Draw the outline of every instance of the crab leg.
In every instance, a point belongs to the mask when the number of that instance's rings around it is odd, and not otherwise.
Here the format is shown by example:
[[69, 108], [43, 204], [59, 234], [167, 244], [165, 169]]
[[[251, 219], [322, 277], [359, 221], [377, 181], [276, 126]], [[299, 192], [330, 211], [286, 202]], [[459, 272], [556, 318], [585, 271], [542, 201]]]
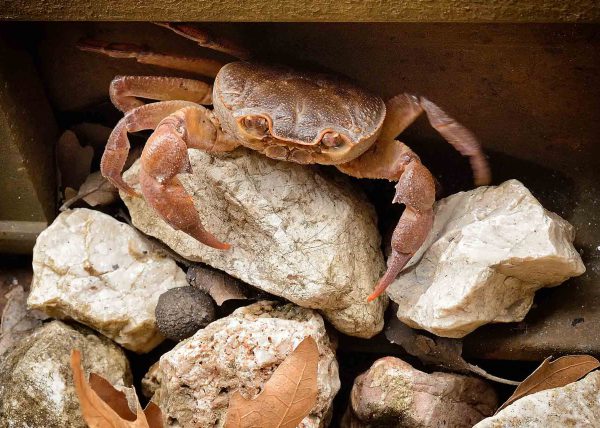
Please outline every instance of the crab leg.
[[250, 56], [248, 50], [233, 41], [229, 39], [212, 34], [211, 32], [203, 28], [194, 25], [182, 23], [155, 22], [155, 24], [166, 28], [184, 37], [194, 41], [200, 46], [225, 53], [241, 59], [248, 59]]
[[435, 182], [430, 172], [421, 163], [417, 155], [412, 152], [406, 145], [398, 141], [378, 140], [371, 149], [357, 159], [345, 164], [337, 165], [338, 169], [349, 175], [360, 178], [377, 178], [398, 181], [393, 203], [404, 203], [406, 207], [392, 235], [392, 253], [388, 259], [386, 272], [376, 285], [372, 294], [368, 297], [368, 301], [372, 301], [384, 292], [424, 242], [433, 224], [433, 206], [435, 199]]
[[232, 150], [238, 144], [226, 136], [211, 116], [211, 112], [200, 106], [190, 106], [177, 111], [161, 121], [146, 143], [141, 158], [140, 182], [142, 193], [147, 201], [167, 223], [177, 230], [181, 230], [200, 242], [217, 249], [229, 249], [230, 245], [219, 241], [203, 227], [191, 196], [185, 190], [176, 174], [191, 171], [187, 148], [198, 148], [211, 152]]
[[132, 58], [143, 64], [149, 64], [171, 69], [194, 73], [214, 78], [222, 67], [226, 62], [211, 59], [164, 54], [155, 52], [139, 45], [124, 43], [117, 43], [101, 41], [93, 39], [85, 39], [78, 42], [78, 46], [81, 50], [99, 53], [115, 58]]
[[487, 161], [479, 144], [475, 137], [469, 130], [452, 118], [437, 105], [423, 97], [418, 97], [408, 94], [402, 94], [388, 100], [386, 104], [387, 114], [380, 137], [383, 141], [391, 141], [416, 120], [419, 115], [425, 112], [431, 125], [435, 129], [458, 151], [463, 155], [469, 157], [476, 185], [487, 185], [491, 180], [491, 174]]
[[140, 98], [164, 101], [169, 100], [179, 100], [192, 102], [205, 105], [212, 104], [212, 86], [204, 82], [192, 79], [152, 76], [117, 76], [111, 81], [109, 92], [112, 103], [122, 112], [126, 112], [140, 106], [146, 104]]

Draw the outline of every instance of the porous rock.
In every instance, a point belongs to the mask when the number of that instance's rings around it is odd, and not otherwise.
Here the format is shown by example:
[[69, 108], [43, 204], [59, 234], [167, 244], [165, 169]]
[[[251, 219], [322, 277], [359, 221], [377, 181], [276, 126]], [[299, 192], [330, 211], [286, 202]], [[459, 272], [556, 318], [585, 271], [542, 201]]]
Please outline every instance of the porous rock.
[[[156, 392], [153, 399], [161, 408], [168, 426], [177, 427], [193, 426], [204, 427], [224, 427], [230, 396], [236, 389], [246, 398], [252, 398], [257, 395], [276, 369], [306, 336], [312, 336], [317, 343], [320, 355], [317, 378], [318, 394], [316, 403], [312, 411], [300, 424], [300, 428], [314, 428], [327, 426], [331, 417], [332, 401], [340, 386], [337, 361], [322, 318], [317, 312], [290, 304], [262, 301], [236, 310], [228, 317], [217, 320], [179, 344], [172, 350], [161, 357], [158, 370], [153, 370], [146, 382]], [[158, 390], [154, 385], [159, 382]]]
[[206, 326], [215, 319], [215, 309], [213, 300], [205, 293], [195, 287], [189, 286], [170, 289], [159, 297], [155, 312], [157, 324], [160, 331], [164, 336], [173, 340], [181, 340], [191, 336], [199, 329]]
[[438, 427], [469, 428], [482, 419], [493, 414], [498, 404], [495, 392], [487, 383], [475, 377], [439, 372], [428, 374], [415, 369], [407, 363], [395, 357], [385, 357], [376, 361], [369, 370], [356, 378], [351, 392], [350, 407], [344, 417], [342, 427], [349, 428], [399, 427], [406, 428], [434, 428]]
[[[369, 304], [366, 299], [385, 268], [373, 208], [347, 181], [334, 174], [329, 176], [314, 167], [272, 160], [253, 151], [242, 149], [217, 157], [191, 148], [189, 152], [193, 174], [180, 174], [183, 185], [191, 195], [205, 227], [221, 240], [233, 244], [233, 249], [226, 251], [216, 250], [202, 244], [180, 231], [174, 231], [140, 198], [132, 198], [120, 193], [129, 209], [134, 225], [144, 232], [161, 240], [183, 257], [208, 264], [269, 293], [282, 297], [301, 306], [317, 309], [339, 330], [349, 335], [369, 338], [383, 329], [383, 311], [387, 302], [385, 297]], [[139, 161], [124, 176], [127, 182], [138, 188]]]
[[0, 358], [0, 428], [26, 427], [31, 428], [86, 428], [80, 412], [79, 402], [74, 388], [70, 365], [70, 351], [77, 348], [81, 351], [84, 370], [86, 376], [91, 372], [97, 373], [116, 386], [128, 386], [132, 382], [129, 364], [121, 348], [106, 338], [97, 335], [86, 327], [71, 327], [60, 321], [52, 321], [33, 332]]
[[159, 296], [168, 289], [187, 285], [184, 273], [173, 260], [167, 258], [145, 238], [130, 226], [100, 212], [87, 209], [76, 209], [61, 213], [49, 228], [39, 235], [33, 253], [33, 265], [34, 275], [28, 305], [58, 319], [71, 318], [100, 332], [128, 349], [138, 352], [148, 352], [165, 339], [156, 328], [155, 309]]
[[575, 234], [573, 227], [559, 216], [544, 209], [523, 184], [513, 179], [498, 186], [483, 187], [467, 192], [460, 192], [436, 203], [433, 228], [426, 241], [409, 265], [389, 288], [388, 294], [399, 306], [397, 317], [411, 327], [424, 329], [440, 336], [460, 338], [486, 323], [522, 321], [532, 304], [534, 295], [539, 288], [559, 285], [570, 277], [581, 275], [585, 269], [579, 254], [572, 244]]
[[482, 420], [473, 428], [509, 428], [532, 427], [597, 427], [600, 420], [600, 371], [594, 371], [581, 380], [569, 384], [565, 386], [539, 392], [523, 397], [505, 408], [492, 417]]

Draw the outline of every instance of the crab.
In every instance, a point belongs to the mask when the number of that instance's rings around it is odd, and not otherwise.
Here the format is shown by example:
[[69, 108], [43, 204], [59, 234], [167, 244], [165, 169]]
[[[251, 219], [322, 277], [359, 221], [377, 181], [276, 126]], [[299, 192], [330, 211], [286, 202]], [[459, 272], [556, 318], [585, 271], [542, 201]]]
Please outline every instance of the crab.
[[[383, 293], [424, 242], [432, 226], [436, 187], [434, 178], [415, 153], [396, 138], [424, 112], [433, 127], [461, 154], [469, 157], [476, 186], [490, 183], [490, 171], [484, 154], [474, 135], [428, 99], [405, 93], [384, 101], [343, 77], [250, 61], [245, 50], [228, 40], [212, 37], [208, 32], [187, 24], [160, 23], [165, 27], [205, 47], [224, 52], [238, 59], [228, 63], [200, 57], [194, 58], [158, 53], [140, 46], [87, 39], [78, 43], [81, 49], [119, 58], [134, 58], [139, 62], [195, 73], [214, 78], [214, 85], [195, 79], [152, 76], [117, 76], [110, 84], [110, 98], [114, 105], [125, 114], [112, 131], [101, 161], [101, 173], [120, 190], [132, 195], [138, 194], [121, 176], [129, 150], [128, 133], [144, 130], [153, 130], [141, 154], [140, 185], [142, 195], [152, 208], [173, 228], [184, 232], [204, 244], [225, 251], [232, 246], [221, 241], [204, 228], [192, 200], [180, 182], [178, 174], [191, 172], [187, 149], [192, 148], [212, 153], [229, 152], [243, 145], [270, 158], [302, 164], [330, 165], [353, 177], [397, 181], [396, 192], [392, 202], [405, 204], [405, 209], [393, 233], [386, 271], [377, 283], [367, 301], [372, 301]], [[203, 107], [212, 104], [214, 109]]]

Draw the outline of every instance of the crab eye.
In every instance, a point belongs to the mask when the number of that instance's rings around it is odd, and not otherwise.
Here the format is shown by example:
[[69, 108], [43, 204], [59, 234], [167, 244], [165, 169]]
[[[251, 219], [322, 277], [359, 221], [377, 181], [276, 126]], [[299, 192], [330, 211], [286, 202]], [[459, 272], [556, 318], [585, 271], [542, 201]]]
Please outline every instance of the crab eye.
[[343, 144], [343, 140], [339, 133], [335, 132], [327, 132], [322, 136], [321, 141], [322, 144], [330, 148], [334, 148], [338, 147]]
[[242, 123], [247, 132], [257, 136], [263, 136], [267, 134], [268, 126], [268, 122], [264, 117], [260, 116], [247, 116], [243, 118]]

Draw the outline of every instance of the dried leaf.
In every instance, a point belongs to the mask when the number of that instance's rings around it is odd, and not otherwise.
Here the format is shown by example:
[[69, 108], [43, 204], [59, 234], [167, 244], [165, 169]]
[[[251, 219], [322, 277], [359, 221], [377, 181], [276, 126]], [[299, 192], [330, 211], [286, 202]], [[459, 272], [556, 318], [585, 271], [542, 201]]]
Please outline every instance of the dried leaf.
[[60, 137], [56, 147], [56, 153], [58, 165], [61, 177], [61, 184], [63, 188], [70, 187], [74, 189], [78, 189], [87, 177], [90, 171], [91, 163], [94, 153], [93, 148], [88, 146], [82, 148], [75, 133], [71, 131], [65, 131]]
[[317, 369], [319, 357], [318, 347], [314, 339], [308, 336], [297, 347], [281, 364], [265, 384], [263, 390], [254, 399], [244, 399], [238, 391], [232, 394], [229, 404], [225, 428], [251, 428], [255, 427], [268, 428], [295, 428], [310, 412], [316, 403], [317, 395]]
[[565, 386], [580, 379], [592, 371], [600, 367], [600, 363], [596, 358], [586, 355], [574, 355], [561, 357], [551, 362], [549, 357], [543, 361], [539, 367], [519, 385], [511, 396], [498, 410], [499, 411], [508, 406], [519, 399], [531, 394], [549, 389]]
[[210, 269], [202, 266], [197, 265], [189, 268], [187, 274], [187, 278], [189, 283], [209, 294], [220, 307], [225, 301], [232, 300], [246, 300], [248, 297], [244, 286], [242, 282], [223, 272], [214, 269]]
[[[129, 408], [126, 396], [123, 392], [116, 389], [107, 381], [97, 374], [90, 374], [89, 384], [85, 379], [81, 364], [81, 358], [79, 350], [73, 350], [71, 354], [71, 365], [75, 387], [79, 400], [82, 414], [85, 421], [90, 428], [104, 428], [108, 427], [119, 428], [163, 428], [161, 410], [154, 409], [155, 405], [147, 407], [145, 411], [142, 410], [134, 390], [133, 395], [135, 399], [136, 415]], [[151, 415], [152, 424], [147, 420], [145, 412]]]
[[40, 326], [47, 316], [39, 311], [28, 309], [26, 303], [28, 294], [20, 284], [5, 294], [7, 302], [2, 313], [0, 324], [0, 356], [21, 339], [26, 336], [33, 330]]
[[[89, 175], [79, 189], [76, 195], [70, 198], [60, 207], [60, 212], [70, 208], [76, 201], [83, 200], [89, 205], [93, 207], [99, 205], [108, 205], [117, 201], [118, 197], [118, 192], [116, 188], [97, 171]], [[67, 196], [67, 192], [65, 190], [65, 197]]]
[[489, 380], [510, 385], [517, 385], [520, 383], [497, 377], [486, 372], [479, 367], [468, 363], [462, 356], [462, 341], [459, 339], [455, 339], [432, 336], [433, 337], [426, 336], [425, 333], [420, 334], [415, 330], [407, 326], [394, 316], [387, 326], [385, 333], [387, 339], [392, 343], [399, 345], [409, 354], [418, 358], [423, 364], [439, 366], [451, 371], [459, 372], [465, 374], [474, 373]]

